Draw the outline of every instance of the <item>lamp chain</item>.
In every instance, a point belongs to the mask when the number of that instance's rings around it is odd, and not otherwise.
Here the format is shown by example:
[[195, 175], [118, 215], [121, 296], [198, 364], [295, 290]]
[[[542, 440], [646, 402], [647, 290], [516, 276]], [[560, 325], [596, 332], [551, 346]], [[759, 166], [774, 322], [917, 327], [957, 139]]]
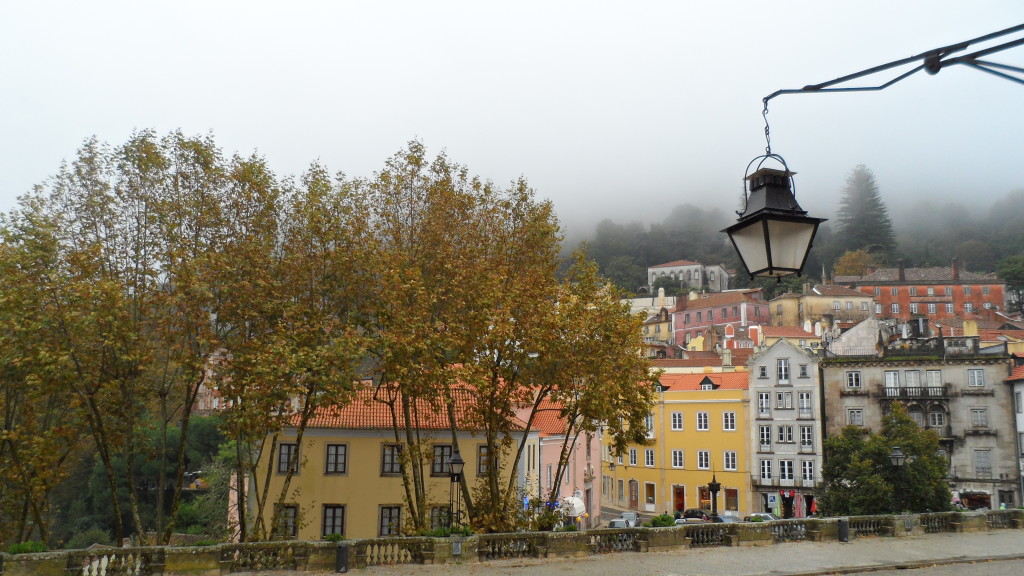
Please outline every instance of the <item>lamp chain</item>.
[[763, 99], [764, 105], [762, 115], [764, 119], [765, 125], [764, 131], [767, 145], [765, 150], [767, 155], [771, 155], [770, 129], [767, 116], [768, 114], [768, 99]]

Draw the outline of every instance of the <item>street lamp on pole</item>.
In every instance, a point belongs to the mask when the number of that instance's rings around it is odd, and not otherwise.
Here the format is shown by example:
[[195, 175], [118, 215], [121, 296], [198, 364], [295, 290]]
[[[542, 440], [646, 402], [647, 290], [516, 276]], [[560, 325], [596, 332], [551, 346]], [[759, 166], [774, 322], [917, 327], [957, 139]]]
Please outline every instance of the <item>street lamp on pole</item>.
[[460, 484], [465, 464], [457, 447], [456, 447], [449, 461], [450, 492], [449, 525], [450, 528], [461, 527], [461, 497]]
[[902, 512], [904, 507], [904, 496], [905, 488], [903, 485], [903, 468], [906, 462], [907, 457], [902, 451], [899, 446], [894, 446], [889, 456], [891, 463], [895, 470], [894, 485], [894, 491], [896, 496], [895, 500], [897, 509], [895, 512]]
[[721, 488], [721, 484], [716, 480], [716, 474], [713, 473], [713, 479], [708, 485], [708, 489], [711, 495], [712, 513], [712, 519], [717, 522], [718, 519], [718, 511], [717, 496]]

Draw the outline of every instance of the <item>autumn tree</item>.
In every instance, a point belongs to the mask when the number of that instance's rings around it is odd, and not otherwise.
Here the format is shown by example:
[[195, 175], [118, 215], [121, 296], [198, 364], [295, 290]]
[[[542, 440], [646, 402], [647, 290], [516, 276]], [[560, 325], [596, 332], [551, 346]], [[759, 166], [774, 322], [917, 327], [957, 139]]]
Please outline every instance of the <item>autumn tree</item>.
[[835, 276], [861, 276], [868, 273], [870, 268], [875, 265], [875, 260], [872, 254], [864, 249], [845, 252], [835, 263], [833, 272]]
[[837, 239], [847, 252], [864, 249], [883, 258], [891, 257], [895, 253], [896, 245], [892, 222], [882, 199], [873, 173], [865, 165], [859, 165], [850, 172], [843, 190], [837, 218], [838, 224]]

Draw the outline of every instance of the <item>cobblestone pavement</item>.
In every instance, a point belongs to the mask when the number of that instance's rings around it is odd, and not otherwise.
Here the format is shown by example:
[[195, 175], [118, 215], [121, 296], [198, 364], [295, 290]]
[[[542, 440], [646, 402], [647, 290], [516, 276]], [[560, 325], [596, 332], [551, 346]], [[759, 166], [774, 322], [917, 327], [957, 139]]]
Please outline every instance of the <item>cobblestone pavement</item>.
[[[688, 549], [639, 553], [615, 553], [576, 558], [525, 559], [462, 564], [378, 566], [348, 572], [356, 576], [573, 576], [749, 576], [816, 575], [863, 572], [874, 569], [903, 568], [955, 563], [973, 563], [1002, 559], [1024, 559], [1024, 530], [1000, 530], [980, 533], [948, 533], [906, 538], [876, 537], [857, 538], [847, 543], [833, 541], [788, 543], [757, 547]], [[243, 573], [247, 576], [296, 576], [299, 572], [275, 572]]]

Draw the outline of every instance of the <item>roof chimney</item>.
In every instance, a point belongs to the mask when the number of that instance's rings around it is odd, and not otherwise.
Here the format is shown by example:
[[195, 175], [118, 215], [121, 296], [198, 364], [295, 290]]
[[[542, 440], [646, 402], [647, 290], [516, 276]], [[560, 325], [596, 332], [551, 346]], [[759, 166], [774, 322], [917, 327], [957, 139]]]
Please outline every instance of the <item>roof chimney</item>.
[[954, 281], [959, 279], [959, 265], [958, 258], [954, 258], [951, 260], [952, 272], [952, 277]]
[[809, 293], [810, 283], [808, 282], [804, 282], [802, 286], [802, 291], [803, 295], [807, 295]]
[[902, 259], [898, 259], [898, 280], [902, 282], [906, 280], [905, 276], [905, 272], [904, 263]]

